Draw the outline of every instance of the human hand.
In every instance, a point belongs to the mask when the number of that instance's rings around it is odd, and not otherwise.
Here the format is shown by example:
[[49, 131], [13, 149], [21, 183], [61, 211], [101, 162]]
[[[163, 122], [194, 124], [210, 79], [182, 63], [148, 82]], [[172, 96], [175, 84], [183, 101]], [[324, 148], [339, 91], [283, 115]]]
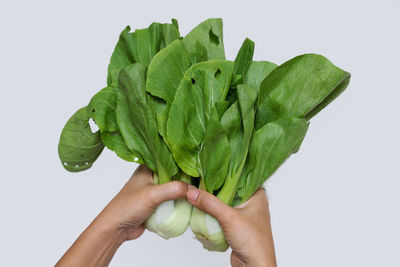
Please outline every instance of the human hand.
[[140, 166], [135, 172], [119, 193], [115, 196], [105, 208], [80, 236], [59, 261], [56, 265], [57, 267], [70, 266], [107, 266], [120, 245], [125, 241], [138, 238], [145, 230], [143, 224], [156, 208], [160, 204], [165, 201], [181, 198], [185, 198], [188, 186], [186, 183], [175, 181], [160, 185], [154, 185], [152, 177], [152, 173], [146, 166]]
[[234, 208], [227, 205], [211, 194], [205, 191], [190, 186], [187, 194], [187, 198], [192, 205], [216, 218], [224, 232], [227, 241], [232, 249], [231, 260], [231, 265], [234, 267], [238, 266], [257, 267], [263, 266], [268, 267], [272, 267], [276, 266], [275, 255], [269, 214], [268, 201], [264, 189], [259, 188], [251, 198], [239, 206]]
[[151, 170], [141, 164], [129, 180], [122, 189], [111, 201], [101, 213], [97, 219], [111, 226], [124, 235], [123, 239], [128, 240], [132, 240], [141, 236], [145, 229], [143, 224], [146, 220], [161, 203], [170, 200], [181, 198], [185, 198], [188, 186], [187, 184], [179, 181], [174, 181], [160, 185], [154, 185]]

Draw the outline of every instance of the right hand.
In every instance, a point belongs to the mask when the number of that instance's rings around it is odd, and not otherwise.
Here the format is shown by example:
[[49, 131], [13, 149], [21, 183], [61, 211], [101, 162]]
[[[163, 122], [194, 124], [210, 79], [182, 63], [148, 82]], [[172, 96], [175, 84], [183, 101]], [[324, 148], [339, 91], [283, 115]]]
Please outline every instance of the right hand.
[[216, 218], [224, 232], [227, 241], [232, 249], [231, 260], [231, 265], [234, 267], [244, 266], [249, 267], [276, 267], [276, 262], [271, 227], [267, 196], [264, 189], [259, 188], [251, 198], [241, 205], [234, 208], [227, 205], [211, 194], [205, 191], [189, 186], [187, 194], [187, 198], [192, 205]]

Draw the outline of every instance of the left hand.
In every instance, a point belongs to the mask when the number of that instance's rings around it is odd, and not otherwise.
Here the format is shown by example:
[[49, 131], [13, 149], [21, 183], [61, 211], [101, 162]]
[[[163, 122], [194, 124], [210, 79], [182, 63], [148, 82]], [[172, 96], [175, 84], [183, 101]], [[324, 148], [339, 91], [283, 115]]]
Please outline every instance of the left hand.
[[112, 227], [123, 235], [123, 240], [132, 240], [141, 236], [145, 229], [143, 224], [146, 220], [153, 212], [159, 204], [166, 201], [181, 198], [185, 198], [188, 187], [188, 184], [178, 181], [174, 181], [160, 185], [154, 185], [151, 170], [141, 164], [129, 180], [122, 189], [111, 201], [101, 213], [96, 220], [103, 222]]

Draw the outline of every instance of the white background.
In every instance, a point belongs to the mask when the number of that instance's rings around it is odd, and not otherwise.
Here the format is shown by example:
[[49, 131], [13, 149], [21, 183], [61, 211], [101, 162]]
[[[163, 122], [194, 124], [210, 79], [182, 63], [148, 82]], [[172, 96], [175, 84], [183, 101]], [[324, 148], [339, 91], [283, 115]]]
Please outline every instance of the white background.
[[[399, 173], [400, 131], [400, 67], [400, 3], [395, 0], [367, 1], [220, 1], [212, 0], [190, 1], [35, 1], [1, 0], [0, 5], [0, 128], [0, 165], [0, 236], [1, 266], [52, 266], [83, 230], [119, 190], [137, 166], [121, 160], [108, 150], [103, 153], [91, 170], [76, 174], [65, 172], [58, 159], [57, 142], [63, 125], [74, 111], [87, 104], [91, 96], [106, 84], [106, 68], [120, 31], [128, 24], [135, 28], [147, 27], [152, 21], [167, 22], [173, 17], [179, 20], [182, 35], [206, 18], [221, 16], [224, 20], [224, 34], [227, 57], [233, 59], [244, 38], [249, 37], [256, 42], [255, 58], [270, 60], [279, 64], [299, 54], [310, 52], [321, 53], [342, 68], [352, 73], [352, 80], [347, 91], [313, 120], [300, 152], [292, 156], [267, 183], [278, 263], [282, 266], [389, 266], [400, 266], [400, 177]], [[202, 249], [189, 230], [181, 237], [167, 241], [147, 231], [140, 239], [122, 245], [110, 266], [228, 266], [230, 253], [211, 253]]]

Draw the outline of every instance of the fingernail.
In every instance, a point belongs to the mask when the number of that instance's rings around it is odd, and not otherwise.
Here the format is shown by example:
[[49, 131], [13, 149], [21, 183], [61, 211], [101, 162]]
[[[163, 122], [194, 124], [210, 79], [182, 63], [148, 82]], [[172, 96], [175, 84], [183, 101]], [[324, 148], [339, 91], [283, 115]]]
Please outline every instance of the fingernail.
[[188, 184], [188, 190], [192, 190], [197, 188], [191, 184]]
[[188, 200], [192, 201], [193, 202], [197, 200], [199, 194], [199, 190], [195, 187], [193, 185], [189, 185], [188, 188], [187, 196]]

